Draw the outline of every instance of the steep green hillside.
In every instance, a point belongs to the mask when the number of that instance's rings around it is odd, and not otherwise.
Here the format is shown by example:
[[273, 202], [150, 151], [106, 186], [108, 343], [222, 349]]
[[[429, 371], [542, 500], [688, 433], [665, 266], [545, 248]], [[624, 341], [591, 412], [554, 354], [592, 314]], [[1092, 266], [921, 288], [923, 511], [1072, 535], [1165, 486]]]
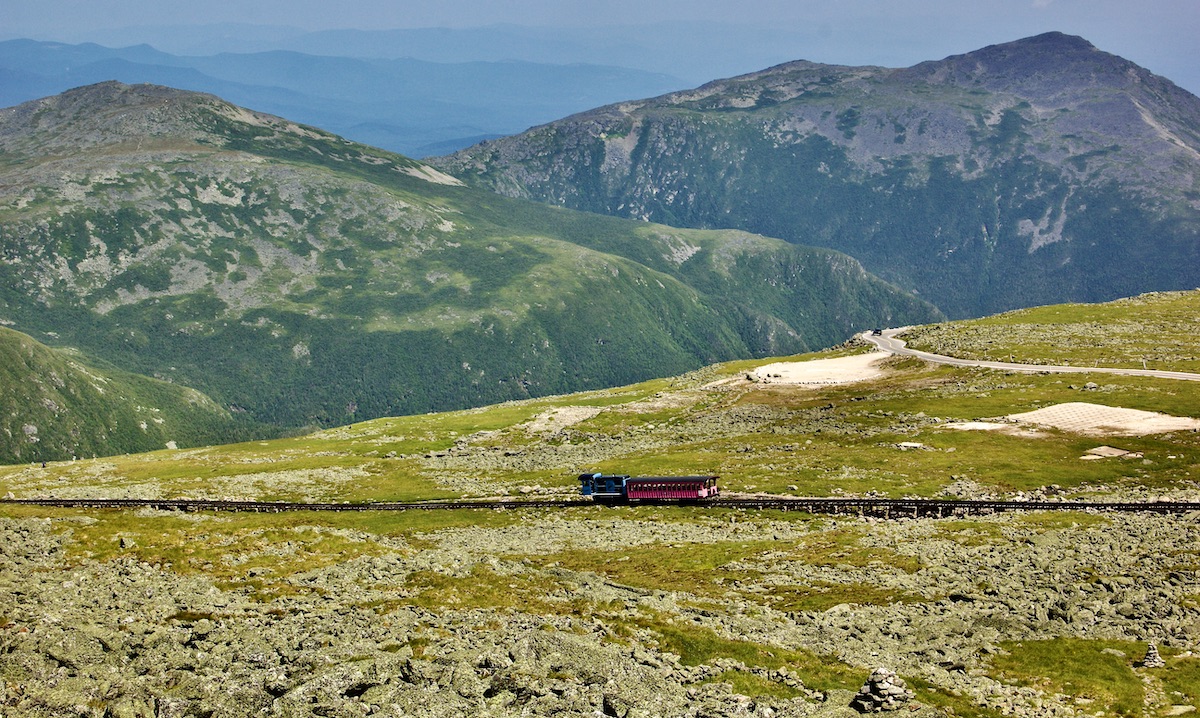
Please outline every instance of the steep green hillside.
[[20, 333], [0, 327], [0, 463], [56, 460], [119, 453], [131, 453], [178, 446], [192, 446], [232, 440], [249, 433], [250, 427], [237, 421], [207, 397], [193, 390], [110, 368], [102, 369], [87, 364], [76, 354], [53, 350]]
[[680, 372], [717, 360], [801, 351], [837, 343], [864, 326], [935, 319], [932, 307], [867, 274], [857, 262], [835, 252], [808, 249], [738, 231], [702, 232], [571, 212], [471, 189], [426, 165], [200, 95], [163, 88], [105, 83], [0, 112], [0, 318], [50, 344], [68, 344], [123, 368], [197, 388], [231, 410], [277, 426], [326, 425], [373, 417], [459, 407], [616, 384]]
[[1192, 288], [1200, 284], [1200, 99], [1123, 59], [1101, 52], [1080, 38], [1053, 33], [905, 69], [831, 66], [799, 61], [663, 97], [608, 106], [460, 152], [435, 164], [477, 185], [564, 206], [691, 227], [732, 227], [848, 252], [878, 275], [923, 296], [953, 317], [978, 316], [1019, 307], [1068, 301], [1101, 301], [1153, 290]]

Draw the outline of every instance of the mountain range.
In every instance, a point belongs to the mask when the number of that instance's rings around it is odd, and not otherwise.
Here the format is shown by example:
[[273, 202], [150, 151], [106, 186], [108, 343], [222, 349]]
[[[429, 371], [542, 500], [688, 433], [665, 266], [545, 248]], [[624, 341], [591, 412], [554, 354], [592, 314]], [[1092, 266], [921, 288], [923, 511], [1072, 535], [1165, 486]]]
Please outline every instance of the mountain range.
[[[571, 113], [632, 96], [647, 96], [685, 87], [687, 83], [669, 75], [596, 63], [558, 63], [504, 60], [457, 62], [436, 62], [396, 56], [351, 57], [283, 50], [201, 55], [174, 55], [144, 44], [112, 49], [93, 43], [69, 44], [22, 39], [0, 42], [0, 106], [14, 105], [102, 81], [157, 84], [213, 94], [230, 102], [316, 126], [360, 142], [416, 156], [454, 151], [483, 139], [512, 134]], [[400, 53], [405, 46], [398, 37], [392, 49]]]
[[902, 69], [824, 65], [801, 61], [651, 99], [609, 105], [430, 161], [475, 186], [578, 209], [696, 228], [736, 228], [846, 252], [883, 278], [926, 298], [951, 317], [978, 316], [1019, 307], [1068, 301], [1101, 301], [1152, 290], [1200, 286], [1200, 99], [1129, 61], [1100, 51], [1082, 38], [1050, 33]]
[[885, 41], [895, 30], [894, 19], [877, 16], [855, 18], [839, 29], [825, 19], [797, 28], [750, 21], [746, 24], [676, 18], [670, 21], [572, 26], [503, 23], [464, 27], [425, 27], [306, 30], [291, 26], [244, 23], [218, 23], [203, 25], [144, 25], [115, 28], [91, 27], [80, 33], [57, 32], [52, 36], [36, 35], [42, 39], [72, 44], [93, 43], [116, 49], [148, 44], [171, 55], [196, 57], [223, 54], [247, 55], [278, 51], [330, 57], [391, 60], [405, 58], [443, 64], [515, 62], [554, 66], [584, 65], [617, 67], [680, 78], [679, 88], [721, 77], [728, 77], [797, 57], [828, 56], [853, 52], [875, 38]]
[[0, 111], [0, 321], [46, 345], [75, 348], [83, 358], [201, 391], [243, 423], [267, 433], [387, 415], [417, 413], [624, 383], [684, 371], [723, 359], [785, 354], [831, 345], [871, 325], [929, 321], [940, 316], [931, 306], [870, 275], [846, 255], [733, 230], [698, 231], [575, 212], [474, 189], [422, 163], [204, 95], [162, 87], [107, 82]]

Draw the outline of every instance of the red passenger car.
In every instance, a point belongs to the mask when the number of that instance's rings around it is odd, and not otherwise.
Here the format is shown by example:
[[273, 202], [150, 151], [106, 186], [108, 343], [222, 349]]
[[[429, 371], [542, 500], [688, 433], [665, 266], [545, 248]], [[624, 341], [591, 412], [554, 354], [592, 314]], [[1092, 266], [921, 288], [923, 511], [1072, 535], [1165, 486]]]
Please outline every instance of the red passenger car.
[[683, 476], [681, 477], [635, 477], [627, 479], [625, 483], [626, 498], [631, 501], [642, 500], [695, 500], [715, 497], [720, 493], [716, 484], [718, 476]]

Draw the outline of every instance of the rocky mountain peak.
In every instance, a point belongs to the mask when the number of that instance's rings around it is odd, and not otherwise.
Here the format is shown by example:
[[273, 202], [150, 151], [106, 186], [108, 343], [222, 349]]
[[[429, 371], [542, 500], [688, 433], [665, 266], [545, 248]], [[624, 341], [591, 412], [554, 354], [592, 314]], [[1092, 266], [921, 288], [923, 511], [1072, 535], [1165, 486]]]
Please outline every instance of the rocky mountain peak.
[[1074, 52], [1098, 52], [1097, 48], [1083, 37], [1068, 34], [1058, 31], [1051, 31], [1037, 35], [991, 46], [982, 49], [977, 53], [985, 53], [990, 50], [998, 50], [1018, 52], [1047, 52], [1051, 53]]
[[132, 111], [144, 111], [147, 106], [160, 107], [190, 102], [200, 96], [213, 103], [222, 102], [214, 97], [157, 85], [145, 84], [129, 85], [114, 80], [72, 89], [60, 94], [0, 110], [0, 129], [7, 135], [25, 129], [50, 129], [67, 122], [77, 122], [127, 114]]
[[935, 61], [928, 61], [898, 72], [893, 79], [900, 82], [943, 84], [1017, 94], [1030, 101], [1065, 95], [1073, 95], [1099, 87], [1126, 88], [1143, 82], [1167, 85], [1182, 94], [1186, 94], [1167, 81], [1120, 57], [1101, 51], [1084, 38], [1057, 32], [1050, 32], [1032, 37], [990, 46], [971, 52]]
[[437, 166], [472, 183], [580, 209], [696, 227], [733, 227], [848, 252], [890, 281], [928, 297], [953, 316], [985, 314], [1034, 303], [1105, 300], [1157, 288], [1194, 287], [1200, 156], [1200, 98], [1127, 60], [1102, 51], [1083, 38], [1052, 32], [900, 69], [790, 63], [671, 95], [582, 114], [436, 161]]
[[988, 46], [974, 51], [916, 65], [913, 69], [943, 66], [970, 68], [976, 76], [1001, 72], [1052, 70], [1061, 72], [1068, 68], [1062, 63], [1086, 62], [1096, 64], [1109, 64], [1114, 59], [1125, 65], [1133, 64], [1101, 51], [1084, 38], [1057, 32], [1048, 32], [1040, 35]]
[[174, 151], [189, 147], [226, 147], [239, 136], [273, 137], [277, 140], [292, 141], [321, 137], [328, 140], [334, 136], [274, 116], [241, 108], [212, 95], [150, 84], [125, 84], [114, 80], [72, 89], [60, 94], [0, 110], [0, 153], [31, 158], [50, 159], [108, 145], [132, 145], [143, 152], [166, 148]]
[[148, 84], [132, 85], [111, 81], [77, 88], [64, 93], [0, 110], [0, 152], [34, 156], [51, 156], [79, 149], [128, 142], [137, 142], [148, 146], [163, 138], [202, 140], [209, 134], [201, 130], [197, 119], [202, 109], [232, 112], [236, 109], [212, 96]]

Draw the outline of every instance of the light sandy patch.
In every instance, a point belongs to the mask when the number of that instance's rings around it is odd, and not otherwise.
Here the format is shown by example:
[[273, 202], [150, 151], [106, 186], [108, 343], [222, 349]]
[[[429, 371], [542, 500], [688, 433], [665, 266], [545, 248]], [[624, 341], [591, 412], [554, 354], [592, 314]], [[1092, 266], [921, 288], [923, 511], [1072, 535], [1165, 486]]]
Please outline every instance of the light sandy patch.
[[437, 170], [427, 165], [419, 165], [401, 168], [400, 171], [409, 175], [432, 183], [453, 186], [465, 186], [462, 181], [452, 176]]
[[1002, 431], [1013, 428], [1012, 424], [996, 422], [974, 421], [968, 422], [952, 422], [945, 424], [945, 428], [970, 431]]
[[1086, 451], [1080, 458], [1083, 460], [1100, 460], [1110, 458], [1139, 459], [1144, 457], [1143, 452], [1133, 452], [1115, 447], [1109, 446], [1100, 446]]
[[660, 392], [643, 399], [611, 407], [610, 410], [621, 413], [630, 414], [640, 414], [653, 413], [665, 410], [682, 408], [694, 405], [704, 396], [703, 392], [692, 390], [671, 391]]
[[794, 384], [843, 384], [877, 378], [885, 373], [880, 363], [891, 355], [883, 352], [873, 352], [868, 354], [798, 362], [782, 362], [765, 365], [754, 370], [751, 375], [754, 381], [761, 383]]
[[1079, 402], [1071, 402], [1043, 408], [1034, 411], [1010, 415], [1008, 419], [1020, 422], [1048, 426], [1077, 433], [1111, 435], [1138, 436], [1184, 430], [1200, 430], [1200, 420], [1188, 417], [1178, 417], [1160, 413]]
[[525, 428], [531, 433], [551, 433], [594, 417], [602, 411], [602, 407], [578, 406], [566, 406], [555, 408], [539, 414], [534, 417], [527, 423]]
[[942, 426], [947, 429], [967, 431], [986, 431], [1026, 438], [1044, 438], [1047, 434], [1028, 424], [1024, 425], [1014, 422], [984, 421], [965, 421], [963, 422], [949, 422]]
[[1098, 456], [1104, 458], [1108, 458], [1124, 456], [1130, 454], [1130, 451], [1109, 446], [1100, 446], [1086, 451], [1084, 454]]

